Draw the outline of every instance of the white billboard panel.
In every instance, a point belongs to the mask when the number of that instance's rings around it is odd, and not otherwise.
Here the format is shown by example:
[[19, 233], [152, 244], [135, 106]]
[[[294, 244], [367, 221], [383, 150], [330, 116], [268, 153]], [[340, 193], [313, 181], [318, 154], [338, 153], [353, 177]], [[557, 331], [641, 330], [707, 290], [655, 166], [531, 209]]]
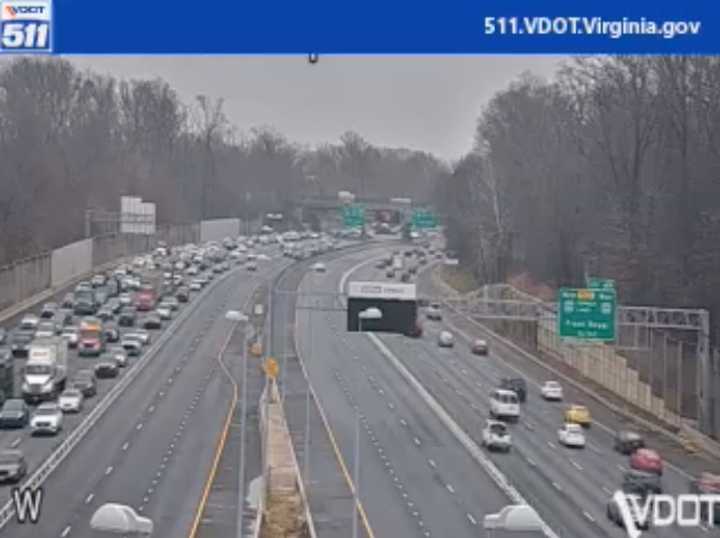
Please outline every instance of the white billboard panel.
[[156, 207], [155, 203], [143, 202], [140, 197], [128, 196], [121, 196], [120, 233], [137, 234], [154, 234], [156, 221]]
[[348, 296], [352, 298], [371, 298], [386, 299], [409, 300], [416, 300], [416, 284], [400, 284], [384, 282], [362, 281], [349, 282], [348, 292]]

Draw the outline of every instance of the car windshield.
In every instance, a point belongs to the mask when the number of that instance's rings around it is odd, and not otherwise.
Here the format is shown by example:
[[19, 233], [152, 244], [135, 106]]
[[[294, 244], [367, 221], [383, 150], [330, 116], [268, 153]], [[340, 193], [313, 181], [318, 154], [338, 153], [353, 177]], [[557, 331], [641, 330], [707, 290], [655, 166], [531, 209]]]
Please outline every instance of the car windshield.
[[23, 410], [24, 405], [22, 401], [16, 400], [7, 400], [3, 406], [3, 409], [9, 411], [18, 411]]
[[58, 410], [56, 408], [52, 407], [53, 408], [48, 407], [46, 408], [42, 407], [38, 407], [35, 412], [35, 416], [45, 415], [45, 416], [49, 415], [53, 415], [57, 414]]
[[53, 366], [48, 364], [27, 364], [25, 368], [25, 373], [32, 375], [50, 375], [53, 371]]
[[495, 423], [490, 425], [490, 431], [494, 434], [500, 435], [504, 435], [507, 431], [507, 427], [503, 424]]
[[77, 398], [81, 396], [81, 392], [77, 390], [65, 390], [61, 395], [61, 397], [66, 398]]

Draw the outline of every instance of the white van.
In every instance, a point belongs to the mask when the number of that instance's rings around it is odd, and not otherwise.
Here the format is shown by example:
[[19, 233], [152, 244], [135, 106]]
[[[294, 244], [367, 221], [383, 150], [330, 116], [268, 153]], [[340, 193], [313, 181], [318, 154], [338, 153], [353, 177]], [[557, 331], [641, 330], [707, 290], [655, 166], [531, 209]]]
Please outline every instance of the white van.
[[514, 391], [499, 389], [495, 389], [490, 395], [490, 414], [492, 418], [498, 418], [507, 419], [513, 422], [519, 421], [520, 407], [517, 395]]
[[452, 334], [448, 331], [440, 331], [438, 339], [438, 345], [441, 347], [454, 347], [454, 338]]

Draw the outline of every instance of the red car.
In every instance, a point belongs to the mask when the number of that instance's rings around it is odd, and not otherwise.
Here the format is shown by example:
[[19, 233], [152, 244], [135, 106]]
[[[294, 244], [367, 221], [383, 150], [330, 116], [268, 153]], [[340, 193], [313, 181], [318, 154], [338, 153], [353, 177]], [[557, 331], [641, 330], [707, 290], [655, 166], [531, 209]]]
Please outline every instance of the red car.
[[630, 458], [630, 467], [634, 469], [646, 472], [655, 473], [659, 475], [663, 475], [663, 463], [661, 457], [655, 450], [645, 448], [641, 448], [633, 452]]
[[422, 325], [418, 322], [416, 322], [412, 328], [408, 331], [407, 336], [415, 338], [420, 338], [423, 334], [423, 330]]

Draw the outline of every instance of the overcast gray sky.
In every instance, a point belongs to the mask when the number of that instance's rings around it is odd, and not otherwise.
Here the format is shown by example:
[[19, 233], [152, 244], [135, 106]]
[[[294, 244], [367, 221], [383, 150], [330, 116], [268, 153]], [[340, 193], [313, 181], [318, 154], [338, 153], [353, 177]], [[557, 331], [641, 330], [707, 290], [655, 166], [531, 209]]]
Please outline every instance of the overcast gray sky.
[[495, 92], [504, 88], [524, 70], [549, 79], [565, 57], [553, 56], [323, 56], [317, 64], [311, 65], [301, 56], [165, 57], [69, 57], [78, 66], [124, 78], [165, 78], [187, 103], [197, 94], [224, 98], [226, 115], [242, 132], [259, 125], [271, 125], [294, 141], [310, 144], [336, 141], [345, 130], [355, 130], [375, 145], [399, 146], [433, 152], [439, 157], [452, 160], [459, 157], [471, 148], [476, 119], [483, 107]]

